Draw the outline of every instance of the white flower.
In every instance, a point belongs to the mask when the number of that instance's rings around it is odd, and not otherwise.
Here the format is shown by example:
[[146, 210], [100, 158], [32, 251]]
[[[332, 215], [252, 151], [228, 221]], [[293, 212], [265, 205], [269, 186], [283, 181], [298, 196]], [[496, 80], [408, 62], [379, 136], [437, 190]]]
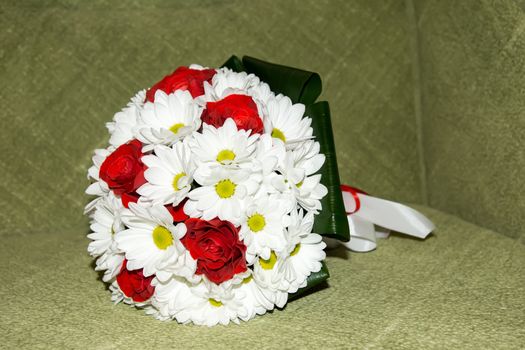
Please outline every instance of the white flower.
[[120, 271], [122, 264], [124, 260], [124, 254], [117, 249], [110, 248], [107, 252], [102, 255], [96, 260], [95, 271], [105, 271], [101, 279], [105, 282], [109, 282], [113, 280], [117, 276]]
[[92, 221], [90, 227], [92, 232], [86, 236], [93, 241], [88, 246], [88, 251], [91, 256], [96, 257], [102, 255], [110, 249], [114, 243], [113, 237], [115, 233], [119, 232], [125, 228], [121, 219], [121, 213], [124, 208], [120, 200], [110, 193], [98, 202], [92, 215]]
[[149, 102], [145, 103], [139, 119], [140, 120], [134, 131], [136, 138], [145, 144], [143, 151], [149, 151], [157, 144], [171, 145], [188, 135], [200, 127], [200, 115], [202, 110], [193, 99], [189, 91], [178, 90], [168, 95], [160, 89], [155, 92], [155, 99], [153, 103]]
[[142, 203], [149, 203], [156, 205], [172, 204], [174, 206], [178, 205], [186, 196], [190, 190], [193, 179], [193, 174], [195, 167], [191, 157], [191, 153], [186, 144], [182, 142], [178, 142], [171, 148], [161, 145], [156, 146], [154, 150], [155, 155], [147, 155], [142, 158], [143, 163], [149, 168], [143, 173], [147, 182], [136, 190], [141, 196], [139, 200]]
[[197, 266], [197, 261], [191, 257], [191, 253], [186, 249], [181, 255], [167, 255], [157, 263], [157, 267], [156, 278], [161, 282], [165, 282], [174, 276], [183, 277], [190, 283], [197, 283], [202, 280], [202, 276], [195, 274]]
[[269, 100], [274, 99], [275, 95], [271, 90], [268, 84], [264, 83], [265, 82], [260, 82], [259, 84], [252, 86], [248, 89], [248, 94], [256, 101], [260, 103], [264, 106], [266, 106]]
[[316, 214], [322, 209], [321, 200], [328, 192], [326, 187], [320, 183], [321, 175], [319, 174], [308, 176], [307, 171], [317, 171], [324, 162], [324, 155], [315, 156], [308, 160], [310, 164], [304, 164], [305, 162], [301, 160], [302, 163], [296, 164], [294, 151], [288, 151], [283, 161], [278, 167], [281, 174], [272, 178], [272, 185], [280, 192], [288, 195], [299, 203], [303, 208]]
[[189, 198], [185, 205], [184, 210], [186, 214], [192, 217], [200, 217], [204, 220], [210, 220], [217, 217], [223, 220], [231, 221], [234, 225], [238, 225], [241, 219], [243, 207], [243, 201], [246, 196], [251, 195], [256, 192], [260, 181], [260, 177], [246, 169], [232, 170], [221, 168], [206, 168], [195, 173], [195, 179], [201, 186], [191, 191], [188, 196]]
[[249, 95], [250, 90], [259, 85], [260, 81], [258, 77], [253, 74], [248, 74], [245, 72], [235, 72], [227, 68], [222, 68], [217, 71], [217, 73], [213, 76], [211, 85], [205, 81], [204, 86], [205, 93], [203, 98], [207, 101], [215, 101], [220, 100], [232, 94], [238, 94]]
[[205, 106], [207, 102], [215, 102], [223, 99], [232, 94], [249, 95], [257, 106], [259, 116], [264, 120], [267, 115], [266, 106], [269, 100], [275, 99], [275, 95], [271, 90], [268, 84], [261, 82], [259, 78], [253, 74], [248, 74], [245, 72], [235, 72], [227, 68], [220, 68], [212, 79], [212, 83], [204, 82], [204, 94], [196, 99], [200, 105]]
[[241, 301], [236, 298], [234, 293], [230, 290], [224, 289], [218, 286], [202, 282], [192, 287], [182, 280], [174, 278], [166, 283], [158, 283], [155, 285], [156, 293], [153, 303], [163, 317], [175, 318], [180, 323], [187, 323], [192, 322], [197, 325], [213, 326], [217, 324], [221, 324], [226, 325], [230, 322], [239, 323], [239, 317], [246, 317], [246, 311], [243, 309]]
[[252, 135], [246, 130], [238, 130], [236, 125], [232, 118], [228, 118], [222, 126], [218, 128], [205, 124], [203, 126], [202, 134], [195, 133], [190, 143], [190, 147], [195, 157], [197, 163], [201, 166], [213, 167], [214, 166], [225, 166], [238, 167], [251, 162], [253, 153], [256, 147], [256, 142], [259, 136], [258, 134]]
[[253, 278], [251, 272], [248, 277], [244, 278], [242, 282], [234, 287], [233, 291], [235, 294], [235, 298], [241, 301], [244, 311], [244, 315], [238, 317], [244, 321], [247, 321], [255, 317], [255, 315], [263, 315], [267, 310], [271, 310], [275, 307], [271, 300], [274, 299], [273, 293], [262, 288], [257, 283]]
[[144, 103], [146, 92], [145, 90], [141, 90], [135, 95], [124, 109], [114, 115], [112, 122], [106, 123], [106, 126], [111, 135], [109, 143], [113, 146], [117, 147], [133, 139], [134, 137], [133, 132], [133, 128], [137, 125], [138, 119]]
[[285, 284], [284, 275], [279, 266], [284, 263], [285, 257], [278, 255], [275, 251], [271, 251], [270, 258], [266, 259], [259, 257], [253, 266], [253, 277], [258, 285], [265, 291], [264, 296], [272, 303], [281, 308], [287, 303], [288, 293], [283, 288], [283, 284]]
[[247, 247], [246, 256], [247, 263], [251, 264], [258, 255], [264, 259], [269, 259], [272, 250], [280, 251], [286, 248], [286, 239], [284, 235], [285, 227], [289, 225], [289, 216], [287, 215], [293, 207], [289, 201], [283, 200], [275, 196], [262, 196], [260, 197], [249, 197], [246, 201], [246, 207], [239, 235]]
[[[112, 145], [108, 149], [96, 149], [92, 158], [93, 164], [88, 170], [88, 177], [96, 181], [89, 185], [85, 192], [90, 195], [103, 196], [107, 194], [110, 190], [106, 182], [100, 179], [99, 175], [100, 169], [105, 160], [115, 149]], [[86, 206], [85, 213], [89, 212], [94, 209], [95, 205], [99, 198], [97, 198]]]
[[121, 220], [121, 213], [124, 208], [119, 200], [111, 192], [107, 196], [103, 197], [98, 202], [92, 215], [92, 222], [90, 226], [92, 232], [87, 237], [92, 240], [88, 247], [88, 251], [91, 256], [97, 257], [95, 271], [105, 271], [102, 279], [107, 282], [113, 279], [119, 272], [124, 256], [117, 248], [114, 238], [115, 233], [122, 231], [125, 228]]
[[122, 215], [123, 223], [129, 228], [116, 234], [115, 238], [118, 248], [124, 252], [128, 262], [126, 267], [130, 270], [143, 269], [143, 273], [145, 277], [153, 275], [158, 269], [157, 264], [168, 259], [175, 257], [184, 257], [185, 249], [180, 240], [186, 232], [186, 226], [183, 224], [173, 225], [173, 218], [166, 208], [162, 206], [143, 207], [134, 203], [129, 203], [129, 210]]
[[265, 132], [284, 142], [287, 149], [292, 150], [301, 147], [304, 141], [312, 138], [313, 131], [311, 127], [311, 119], [307, 117], [303, 117], [305, 111], [305, 107], [302, 103], [292, 104], [291, 99], [286, 96], [279, 95], [273, 99], [269, 99], [267, 106], [267, 118], [264, 119]]
[[281, 142], [273, 142], [271, 136], [267, 134], [261, 135], [257, 144], [257, 148], [254, 154], [254, 158], [252, 163], [254, 172], [258, 172], [262, 175], [262, 180], [260, 188], [257, 194], [278, 193], [278, 192], [272, 184], [272, 180], [279, 175], [274, 171], [277, 170], [277, 166], [283, 162], [286, 155], [284, 144]]
[[279, 288], [285, 289], [289, 293], [295, 293], [298, 289], [306, 286], [307, 277], [313, 272], [319, 272], [322, 265], [321, 263], [326, 257], [324, 250], [326, 246], [320, 235], [311, 233], [314, 220], [313, 215], [310, 211], [304, 215], [304, 217], [302, 211], [293, 213], [292, 218], [293, 224], [288, 227], [288, 239], [287, 256], [279, 266], [280, 272], [284, 277]]

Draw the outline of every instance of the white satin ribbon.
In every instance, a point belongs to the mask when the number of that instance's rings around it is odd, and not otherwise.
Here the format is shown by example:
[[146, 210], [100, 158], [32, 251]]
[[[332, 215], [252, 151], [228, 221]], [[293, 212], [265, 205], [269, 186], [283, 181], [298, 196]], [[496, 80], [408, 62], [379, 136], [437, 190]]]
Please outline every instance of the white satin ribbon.
[[[347, 216], [350, 230], [350, 242], [339, 242], [350, 250], [358, 252], [368, 252], [377, 248], [377, 238], [387, 238], [391, 230], [411, 236], [423, 239], [427, 237], [435, 228], [434, 224], [421, 213], [403, 204], [374, 197], [361, 193], [354, 193], [358, 198], [360, 204], [356, 211], [357, 202], [353, 195], [346, 191], [342, 191], [345, 209], [348, 213], [352, 213]], [[334, 240], [329, 239], [327, 243], [330, 246], [334, 246]]]

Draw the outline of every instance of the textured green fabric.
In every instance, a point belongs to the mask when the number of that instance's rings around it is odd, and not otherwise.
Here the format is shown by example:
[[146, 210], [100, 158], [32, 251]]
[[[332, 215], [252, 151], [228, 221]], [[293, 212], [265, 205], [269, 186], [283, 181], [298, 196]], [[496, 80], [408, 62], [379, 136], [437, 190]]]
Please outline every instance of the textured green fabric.
[[420, 62], [421, 66], [423, 137], [428, 189], [429, 204], [510, 236], [525, 238], [524, 222], [525, 210], [525, 112], [525, 7], [523, 1], [450, 1], [427, 0], [415, 2], [420, 32]]
[[0, 290], [0, 326], [3, 335], [2, 346], [9, 348], [84, 348], [101, 349], [134, 348], [218, 349], [229, 348], [284, 349], [380, 348], [407, 349], [451, 348], [460, 349], [516, 349], [525, 345], [525, 279], [525, 246], [516, 241], [434, 210], [424, 210], [439, 228], [426, 242], [394, 236], [380, 242], [377, 252], [365, 254], [348, 253], [342, 250], [331, 251], [327, 263], [332, 275], [329, 287], [289, 303], [285, 310], [259, 317], [240, 325], [220, 326], [211, 328], [160, 322], [123, 304], [115, 306], [109, 300], [110, 295], [93, 270], [85, 248], [88, 240], [70, 231], [6, 236], [0, 249], [0, 264], [5, 287]]
[[398, 1], [339, 1], [336, 6], [326, 1], [209, 1], [188, 3], [181, 1], [154, 1], [140, 8], [134, 0], [110, 3], [65, 1], [46, 4], [38, 1], [1, 3], [0, 91], [2, 127], [0, 149], [1, 185], [0, 218], [3, 224], [0, 233], [64, 231], [68, 228], [77, 228], [79, 233], [87, 230], [86, 219], [80, 214], [87, 199], [83, 192], [88, 183], [84, 179], [93, 149], [105, 145], [108, 138], [104, 125], [138, 90], [149, 86], [179, 65], [195, 62], [211, 66], [222, 64], [232, 54], [247, 54], [266, 60], [319, 72], [324, 82], [323, 98], [330, 101], [342, 180], [387, 197], [416, 202], [420, 200], [418, 166], [415, 144], [416, 131], [413, 123], [411, 73], [404, 4]]
[[[11, 348], [218, 348], [416, 348], [522, 348], [525, 344], [525, 254], [523, 222], [525, 185], [522, 173], [525, 163], [523, 103], [523, 7], [516, 1], [360, 0], [344, 1], [263, 0], [139, 1], [10, 1], [0, 2], [0, 121], [0, 221], [0, 270], [4, 282], [0, 288], [0, 347]], [[354, 255], [341, 250], [331, 253], [329, 287], [288, 304], [284, 310], [235, 326], [208, 328], [162, 323], [124, 305], [113, 306], [87, 255], [87, 220], [81, 213], [88, 199], [83, 193], [88, 183], [85, 175], [94, 148], [105, 146], [108, 138], [104, 125], [136, 91], [152, 84], [176, 66], [196, 62], [211, 66], [219, 65], [232, 54], [247, 55], [319, 72], [324, 82], [323, 98], [330, 102], [341, 180], [383, 197], [412, 202], [426, 202], [481, 225], [477, 226], [432, 209], [424, 209], [439, 229], [426, 242], [394, 236], [380, 243], [378, 252]]]

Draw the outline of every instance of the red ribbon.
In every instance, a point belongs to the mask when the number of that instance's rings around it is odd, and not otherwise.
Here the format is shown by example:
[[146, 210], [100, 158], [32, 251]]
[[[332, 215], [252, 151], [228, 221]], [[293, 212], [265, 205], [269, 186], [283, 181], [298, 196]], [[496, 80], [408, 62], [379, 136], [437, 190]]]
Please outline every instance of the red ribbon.
[[350, 186], [342, 184], [340, 186], [341, 191], [349, 193], [352, 195], [355, 201], [355, 209], [351, 212], [346, 212], [348, 216], [360, 210], [361, 205], [360, 200], [358, 194], [367, 194], [367, 193], [357, 188]]

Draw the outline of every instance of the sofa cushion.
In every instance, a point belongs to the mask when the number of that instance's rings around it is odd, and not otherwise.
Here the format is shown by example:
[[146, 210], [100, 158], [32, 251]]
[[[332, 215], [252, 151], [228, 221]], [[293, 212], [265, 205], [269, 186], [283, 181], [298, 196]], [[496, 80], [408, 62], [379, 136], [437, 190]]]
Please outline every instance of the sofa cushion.
[[423, 100], [422, 117], [424, 150], [427, 178], [429, 205], [455, 214], [485, 227], [525, 240], [525, 232], [523, 228], [525, 209], [525, 177], [523, 173], [525, 166], [525, 101], [523, 97], [525, 68], [525, 8], [521, 2], [512, 0], [501, 0], [497, 2], [416, 0], [419, 27], [421, 75]]
[[139, 348], [262, 348], [266, 349], [311, 348], [507, 348], [518, 347], [525, 343], [525, 304], [522, 299], [525, 294], [525, 246], [517, 241], [434, 210], [419, 208], [436, 223], [437, 231], [425, 241], [407, 238], [394, 233], [390, 238], [380, 241], [378, 251], [359, 255], [340, 249], [330, 251], [327, 262], [332, 276], [324, 288], [289, 303], [284, 311], [277, 311], [239, 325], [219, 326], [210, 328], [159, 321], [124, 304], [112, 305], [109, 293], [92, 268], [92, 262], [86, 251], [88, 241], [81, 232], [65, 232], [51, 231], [38, 234], [11, 234], [4, 237], [0, 249], [1, 275], [4, 281], [0, 291], [0, 321], [4, 347], [81, 348], [87, 347], [101, 349], [128, 347]]

